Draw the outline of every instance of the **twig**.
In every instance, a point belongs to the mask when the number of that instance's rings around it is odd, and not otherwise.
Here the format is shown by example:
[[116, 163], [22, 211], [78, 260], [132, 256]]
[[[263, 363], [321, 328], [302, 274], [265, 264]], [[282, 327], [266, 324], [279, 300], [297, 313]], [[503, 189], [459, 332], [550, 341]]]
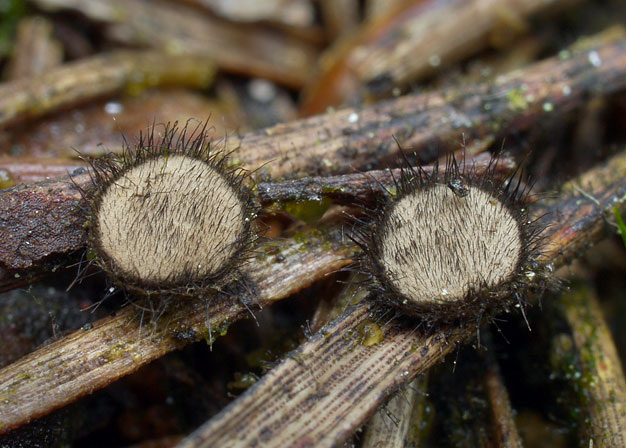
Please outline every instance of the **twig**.
[[127, 45], [154, 48], [164, 51], [174, 48], [179, 52], [191, 53], [203, 59], [209, 58], [225, 70], [273, 80], [295, 88], [302, 87], [310, 75], [310, 70], [317, 56], [317, 49], [311, 45], [262, 28], [245, 28], [218, 20], [208, 14], [198, 12], [195, 8], [160, 0], [110, 0], [106, 2], [75, 0], [35, 0], [36, 5], [49, 10], [68, 9], [77, 10], [94, 21], [107, 24], [105, 32], [112, 40]]
[[[90, 330], [79, 330], [36, 351], [0, 370], [0, 434], [65, 405], [134, 371], [143, 365], [191, 342], [204, 338], [211, 343], [208, 326], [213, 329], [213, 335], [248, 314], [249, 307], [256, 308], [254, 302], [248, 304], [249, 298], [231, 297], [226, 299], [211, 299], [208, 317], [204, 300], [180, 303], [167, 315], [163, 316], [150, 327], [139, 330], [138, 310], [131, 306], [125, 308], [115, 316], [97, 321]], [[250, 287], [256, 290], [258, 305], [265, 306], [296, 292], [351, 262], [355, 248], [341, 244], [341, 234], [337, 229], [327, 232], [302, 233], [296, 240], [286, 239], [280, 243], [270, 242], [259, 248], [260, 257], [243, 268], [243, 274], [249, 278]]]
[[121, 50], [96, 56], [63, 65], [37, 77], [12, 81], [0, 85], [0, 128], [15, 124], [30, 118], [38, 117], [53, 111], [102, 96], [115, 94], [124, 90], [138, 91], [152, 86], [178, 84], [201, 88], [207, 87], [216, 71], [210, 59], [185, 55], [172, 55], [151, 51], [130, 51]]
[[154, 123], [164, 123], [177, 121], [184, 122], [191, 117], [211, 117], [210, 123], [216, 127], [209, 130], [213, 139], [219, 139], [236, 128], [236, 123], [242, 123], [236, 112], [222, 101], [212, 101], [205, 96], [182, 87], [165, 89], [151, 88], [140, 94], [131, 96], [122, 94], [97, 100], [72, 108], [72, 113], [53, 113], [22, 126], [0, 132], [0, 151], [7, 153], [17, 153], [21, 156], [38, 158], [61, 157], [76, 159], [78, 152], [92, 156], [100, 156], [109, 152], [118, 152], [121, 148], [125, 137], [129, 141], [149, 129], [151, 123], [146, 121], [148, 116]]
[[586, 404], [590, 419], [586, 426], [587, 432], [586, 436], [593, 440], [593, 445], [599, 447], [614, 448], [626, 446], [626, 382], [616, 347], [594, 292], [581, 284], [559, 300], [572, 330], [575, 342], [581, 361], [583, 386], [585, 390]]
[[538, 124], [563, 119], [566, 113], [584, 102], [589, 93], [606, 95], [626, 88], [626, 39], [622, 28], [584, 40], [562, 51], [560, 57], [554, 57], [502, 76], [495, 81], [408, 95], [361, 108], [352, 108], [247, 133], [240, 138], [230, 137], [226, 147], [237, 150], [234, 155], [249, 169], [263, 167], [259, 173], [275, 179], [286, 176], [342, 174], [356, 170], [365, 170], [394, 164], [398, 157], [398, 143], [405, 151], [416, 151], [422, 162], [428, 162], [447, 152], [458, 150], [464, 136], [470, 149], [494, 142], [499, 146], [505, 136], [532, 128]]
[[63, 50], [59, 42], [55, 40], [52, 34], [53, 26], [49, 20], [43, 17], [27, 17], [20, 22], [18, 28], [15, 46], [12, 52], [12, 57], [5, 72], [7, 79], [19, 79], [39, 75], [61, 63], [63, 58]]
[[520, 2], [513, 0], [456, 0], [443, 2], [405, 2], [398, 7], [389, 8], [386, 1], [387, 13], [373, 20], [348, 42], [340, 41], [325, 54], [325, 64], [307, 93], [302, 111], [304, 116], [323, 112], [328, 107], [352, 103], [360, 97], [387, 93], [394, 87], [401, 87], [434, 73], [486, 47], [503, 34], [511, 39], [516, 34], [522, 34], [527, 28], [526, 19], [549, 8], [564, 8], [575, 4], [574, 0], [560, 0], [547, 3], [541, 0]]
[[[514, 420], [514, 416], [506, 386], [502, 377], [499, 366], [493, 353], [490, 351], [484, 354], [486, 367], [485, 378], [485, 382], [486, 392], [490, 402], [493, 421], [495, 440], [493, 441], [495, 446], [503, 448], [522, 448], [523, 445]], [[493, 350], [493, 346], [490, 333], [485, 344], [488, 350]]]
[[28, 184], [65, 176], [79, 168], [83, 168], [87, 165], [81, 161], [70, 161], [60, 158], [40, 159], [32, 158], [0, 157], [0, 169], [6, 173], [7, 179], [4, 183], [10, 182], [14, 185], [21, 184]]
[[[277, 202], [306, 201], [318, 201], [327, 198], [338, 204], [371, 203], [395, 188], [394, 178], [399, 180], [401, 169], [397, 168], [389, 170], [376, 170], [360, 173], [322, 177], [306, 177], [301, 179], [278, 182], [262, 182], [257, 185], [259, 202], [264, 205]], [[488, 166], [492, 156], [488, 154], [483, 154], [466, 161], [468, 168], [475, 166], [477, 173], [483, 172]], [[515, 161], [511, 158], [503, 158], [494, 166], [496, 173], [508, 173], [515, 166]], [[428, 172], [432, 171], [433, 166], [425, 166], [424, 170]]]

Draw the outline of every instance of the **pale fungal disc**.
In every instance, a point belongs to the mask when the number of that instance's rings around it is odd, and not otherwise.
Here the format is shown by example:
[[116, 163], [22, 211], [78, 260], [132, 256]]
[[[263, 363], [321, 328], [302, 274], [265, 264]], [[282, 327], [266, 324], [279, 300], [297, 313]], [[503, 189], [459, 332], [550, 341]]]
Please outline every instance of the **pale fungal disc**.
[[478, 188], [470, 188], [468, 196], [460, 197], [445, 185], [437, 184], [425, 189], [420, 189], [400, 199], [391, 210], [383, 230], [381, 260], [386, 276], [400, 293], [409, 301], [419, 305], [460, 303], [471, 292], [483, 287], [492, 288], [506, 280], [515, 272], [522, 253], [523, 245], [518, 223], [509, 210], [494, 197]]
[[111, 184], [103, 195], [97, 217], [98, 233], [102, 250], [108, 255], [122, 275], [131, 276], [141, 281], [154, 283], [202, 280], [215, 273], [230, 259], [245, 228], [244, 205], [233, 188], [216, 169], [204, 161], [181, 155], [172, 155], [150, 159], [129, 170]]

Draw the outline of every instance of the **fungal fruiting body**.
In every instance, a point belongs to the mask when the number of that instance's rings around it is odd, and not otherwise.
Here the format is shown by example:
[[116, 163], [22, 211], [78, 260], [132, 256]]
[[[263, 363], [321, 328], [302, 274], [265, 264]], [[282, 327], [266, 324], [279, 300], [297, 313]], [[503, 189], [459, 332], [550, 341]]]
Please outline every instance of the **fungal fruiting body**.
[[498, 181], [493, 174], [493, 168], [480, 175], [471, 168], [461, 170], [455, 160], [451, 159], [442, 173], [437, 168], [431, 175], [420, 169], [405, 168], [398, 182], [396, 194], [388, 200], [372, 223], [358, 234], [357, 241], [364, 250], [363, 264], [379, 297], [408, 313], [434, 321], [449, 321], [473, 315], [479, 318], [488, 310], [501, 309], [510, 304], [512, 296], [523, 302], [519, 293], [526, 283], [538, 252], [538, 225], [529, 220], [523, 204], [526, 193], [519, 188], [510, 188], [512, 178]]
[[203, 129], [188, 136], [186, 127], [179, 131], [175, 126], [165, 128], [162, 135], [157, 135], [156, 127], [133, 148], [126, 146], [122, 154], [109, 156], [92, 161], [94, 186], [90, 191], [91, 209], [88, 223], [90, 243], [99, 263], [119, 286], [136, 294], [153, 296], [200, 295], [208, 289], [221, 287], [233, 280], [239, 266], [248, 255], [254, 236], [250, 229], [251, 220], [255, 214], [248, 191], [243, 184], [245, 177], [240, 171], [228, 169], [224, 154], [211, 148]]

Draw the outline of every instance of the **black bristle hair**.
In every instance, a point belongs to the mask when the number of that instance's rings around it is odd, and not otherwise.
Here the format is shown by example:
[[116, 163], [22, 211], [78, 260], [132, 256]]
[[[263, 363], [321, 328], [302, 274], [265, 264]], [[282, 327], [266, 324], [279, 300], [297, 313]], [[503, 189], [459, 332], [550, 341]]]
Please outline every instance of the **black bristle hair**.
[[[162, 303], [173, 297], [202, 297], [215, 292], [226, 291], [243, 278], [239, 268], [253, 255], [253, 247], [258, 235], [252, 230], [252, 222], [256, 216], [258, 209], [254, 202], [249, 185], [249, 173], [242, 169], [230, 165], [229, 153], [214, 145], [210, 138], [206, 122], [194, 122], [190, 120], [180, 127], [177, 122], [160, 125], [154, 123], [146, 133], [140, 133], [137, 143], [131, 146], [125, 138], [121, 153], [110, 153], [97, 159], [85, 157], [91, 168], [92, 186], [81, 191], [88, 204], [88, 219], [86, 225], [88, 232], [88, 249], [92, 254], [95, 263], [106, 272], [116, 287], [134, 296], [146, 299], [141, 303], [147, 303], [149, 308], [154, 308], [153, 300]], [[179, 155], [199, 160], [209, 165], [233, 190], [241, 202], [245, 218], [241, 234], [231, 245], [232, 253], [226, 262], [216, 271], [206, 278], [195, 278], [190, 274], [173, 282], [153, 282], [123, 273], [101, 247], [98, 225], [96, 221], [104, 194], [108, 188], [130, 170], [156, 158]], [[161, 313], [163, 307], [156, 307]], [[244, 289], [250, 289], [247, 285]]]
[[[440, 323], [448, 323], [466, 319], [473, 319], [478, 323], [518, 304], [524, 314], [526, 292], [545, 290], [548, 274], [537, 261], [542, 249], [541, 234], [545, 227], [540, 219], [531, 219], [526, 206], [530, 199], [531, 189], [527, 174], [519, 167], [504, 176], [495, 174], [500, 154], [493, 155], [485, 172], [478, 173], [476, 167], [465, 160], [465, 155], [460, 162], [455, 155], [449, 155], [442, 169], [437, 162], [430, 174], [420, 166], [411, 166], [402, 150], [401, 176], [395, 180], [395, 192], [391, 191], [373, 207], [363, 206], [362, 215], [370, 218], [355, 225], [352, 232], [352, 239], [362, 248], [362, 253], [356, 263], [356, 269], [364, 274], [366, 285], [375, 299], [402, 310], [405, 314], [422, 319], [430, 326]], [[462, 300], [446, 303], [415, 303], [400, 292], [392, 280], [386, 274], [382, 263], [382, 241], [385, 231], [390, 231], [387, 220], [393, 207], [403, 198], [419, 191], [426, 191], [436, 185], [445, 185], [458, 196], [464, 197], [470, 189], [477, 188], [487, 193], [504, 206], [514, 218], [518, 228], [522, 247], [515, 270], [495, 287], [487, 288], [483, 286], [469, 289]]]

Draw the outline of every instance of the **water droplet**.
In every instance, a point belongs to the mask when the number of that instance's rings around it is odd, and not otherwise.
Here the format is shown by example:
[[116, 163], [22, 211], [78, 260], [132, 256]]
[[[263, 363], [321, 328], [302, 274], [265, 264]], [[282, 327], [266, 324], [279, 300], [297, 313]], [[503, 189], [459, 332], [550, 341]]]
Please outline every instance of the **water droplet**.
[[275, 85], [269, 81], [262, 79], [254, 79], [248, 83], [247, 89], [250, 96], [255, 100], [262, 103], [266, 103], [271, 101], [275, 98], [277, 94], [277, 90]]
[[429, 64], [433, 67], [437, 67], [441, 65], [441, 58], [439, 55], [435, 54], [433, 55], [431, 55], [428, 60]]
[[595, 67], [599, 67], [602, 65], [602, 61], [597, 51], [593, 50], [595, 51], [591, 51], [588, 55], [588, 59], [590, 64]]
[[113, 115], [119, 114], [124, 111], [124, 106], [120, 103], [111, 101], [112, 102], [107, 102], [104, 107], [104, 110], [106, 114]]

